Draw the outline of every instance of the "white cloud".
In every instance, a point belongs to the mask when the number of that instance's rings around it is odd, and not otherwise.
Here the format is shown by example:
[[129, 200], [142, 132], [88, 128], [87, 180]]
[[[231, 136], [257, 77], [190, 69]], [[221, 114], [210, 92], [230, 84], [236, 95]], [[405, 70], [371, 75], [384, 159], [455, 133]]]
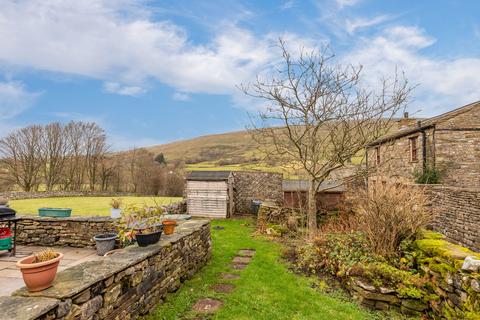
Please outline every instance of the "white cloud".
[[280, 7], [281, 10], [287, 10], [293, 8], [295, 5], [295, 0], [288, 0], [284, 2]]
[[175, 92], [172, 97], [173, 100], [187, 102], [185, 101], [190, 101], [191, 99], [190, 95], [186, 94], [188, 93], [179, 92]]
[[105, 83], [104, 84], [104, 90], [107, 92], [112, 93], [129, 96], [137, 96], [145, 93], [147, 91], [141, 87], [137, 86], [124, 86], [118, 83], [112, 82], [107, 82]]
[[7, 81], [9, 82], [0, 82], [0, 119], [10, 119], [18, 115], [33, 105], [36, 99], [41, 93], [35, 92], [29, 92], [21, 82]]
[[476, 100], [480, 100], [480, 76], [480, 58], [461, 57], [457, 58], [445, 58], [429, 57], [421, 50], [434, 44], [436, 40], [426, 35], [424, 31], [416, 27], [406, 26], [398, 26], [387, 29], [379, 35], [369, 38], [364, 38], [350, 53], [343, 57], [347, 62], [360, 63], [365, 67], [366, 82], [373, 85], [380, 75], [392, 75], [397, 67], [404, 72], [409, 81], [413, 84], [420, 84], [414, 93], [415, 101], [412, 107], [414, 112], [417, 108], [422, 110], [421, 115], [428, 116], [434, 115]]
[[346, 7], [353, 6], [360, 2], [362, 0], [335, 0], [336, 3], [338, 8], [341, 9], [345, 8]]
[[255, 37], [252, 33], [231, 25], [222, 26], [207, 44], [193, 44], [189, 39], [185, 30], [168, 21], [154, 21], [147, 9], [138, 7], [138, 2], [131, 0], [114, 1], [102, 0], [86, 0], [80, 1], [58, 0], [54, 1], [36, 0], [3, 2], [0, 14], [0, 61], [9, 65], [33, 68], [39, 70], [84, 76], [106, 81], [106, 91], [132, 95], [142, 93], [145, 81], [156, 80], [171, 86], [180, 91], [191, 92], [230, 94], [238, 83], [249, 79], [267, 64], [272, 56], [271, 48], [268, 39]]
[[370, 19], [364, 18], [347, 19], [345, 25], [345, 27], [348, 33], [352, 35], [353, 34], [359, 29], [366, 28], [377, 25], [389, 19], [389, 16], [385, 15], [381, 15]]

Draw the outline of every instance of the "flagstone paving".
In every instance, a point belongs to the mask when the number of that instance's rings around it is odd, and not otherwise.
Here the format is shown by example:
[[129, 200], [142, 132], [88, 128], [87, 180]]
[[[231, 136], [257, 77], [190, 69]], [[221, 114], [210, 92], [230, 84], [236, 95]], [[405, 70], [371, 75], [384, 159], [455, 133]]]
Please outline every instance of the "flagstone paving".
[[[48, 247], [34, 246], [17, 246], [16, 257], [11, 257], [9, 252], [5, 251], [0, 251], [0, 296], [8, 296], [14, 291], [24, 286], [21, 272], [16, 266], [17, 261], [34, 253], [45, 249]], [[97, 255], [95, 248], [54, 247], [49, 247], [59, 252], [63, 253], [64, 257], [61, 261], [57, 271], [62, 271], [68, 268], [79, 264], [86, 261], [101, 260], [103, 257]]]

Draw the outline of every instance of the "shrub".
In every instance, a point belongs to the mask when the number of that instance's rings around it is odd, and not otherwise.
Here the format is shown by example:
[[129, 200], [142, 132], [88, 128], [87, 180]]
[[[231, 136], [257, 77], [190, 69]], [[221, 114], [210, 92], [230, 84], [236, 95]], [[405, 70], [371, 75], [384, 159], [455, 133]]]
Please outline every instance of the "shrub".
[[332, 275], [341, 277], [350, 274], [353, 269], [358, 269], [358, 266], [367, 263], [376, 261], [378, 257], [372, 255], [365, 238], [362, 233], [356, 232], [348, 233], [332, 233], [324, 234], [318, 237], [311, 243], [297, 249], [295, 254], [296, 258], [295, 265], [297, 269], [310, 274], [316, 274], [326, 272]]
[[371, 192], [360, 190], [356, 193], [354, 203], [355, 216], [359, 224], [358, 228], [365, 234], [370, 246], [374, 252], [387, 258], [391, 257], [398, 253], [400, 245], [404, 240], [413, 239], [419, 229], [426, 226], [433, 218], [432, 213], [427, 210], [428, 199], [420, 188], [414, 188], [397, 184], [386, 184], [376, 186], [375, 190]]
[[428, 166], [423, 169], [425, 170], [420, 170], [416, 169], [413, 173], [414, 179], [415, 177], [415, 182], [419, 184], [438, 184], [441, 182], [441, 178], [443, 174], [442, 171], [434, 167], [430, 167]]

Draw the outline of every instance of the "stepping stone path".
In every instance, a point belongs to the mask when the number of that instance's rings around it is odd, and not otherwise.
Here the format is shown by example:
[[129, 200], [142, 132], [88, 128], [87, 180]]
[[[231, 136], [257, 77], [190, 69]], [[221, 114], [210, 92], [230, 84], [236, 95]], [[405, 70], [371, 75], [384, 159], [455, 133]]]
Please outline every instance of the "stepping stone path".
[[[223, 306], [223, 302], [219, 300], [215, 299], [207, 298], [201, 298], [193, 305], [192, 310], [196, 312], [207, 314], [211, 314], [215, 312]], [[254, 249], [240, 249], [232, 261], [231, 267], [236, 270], [240, 270], [245, 269], [252, 260], [256, 252]], [[226, 283], [219, 283], [211, 286], [212, 290], [219, 293], [231, 293], [235, 289], [235, 285]], [[239, 279], [241, 276], [237, 274], [225, 273], [221, 274], [221, 279], [230, 280]]]

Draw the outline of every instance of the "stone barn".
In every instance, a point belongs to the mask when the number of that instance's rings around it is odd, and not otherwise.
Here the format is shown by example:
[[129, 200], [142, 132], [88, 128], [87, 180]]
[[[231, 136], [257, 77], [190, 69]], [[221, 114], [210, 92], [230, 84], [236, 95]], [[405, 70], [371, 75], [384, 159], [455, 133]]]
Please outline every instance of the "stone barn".
[[229, 171], [193, 171], [188, 174], [186, 180], [187, 211], [189, 215], [213, 218], [226, 218], [232, 215], [234, 209], [233, 194], [233, 174]]

